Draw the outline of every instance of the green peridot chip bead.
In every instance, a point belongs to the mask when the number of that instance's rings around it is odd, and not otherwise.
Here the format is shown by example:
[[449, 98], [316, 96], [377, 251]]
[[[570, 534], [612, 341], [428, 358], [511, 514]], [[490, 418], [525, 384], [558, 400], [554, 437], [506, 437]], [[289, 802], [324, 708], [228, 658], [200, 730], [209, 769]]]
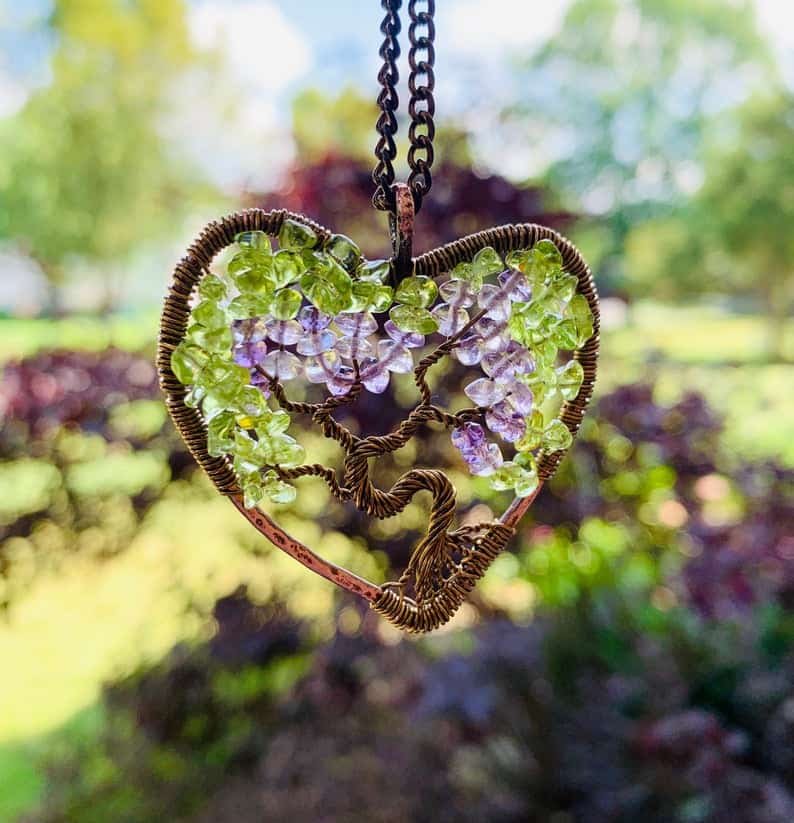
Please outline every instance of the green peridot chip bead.
[[[537, 462], [534, 454], [530, 451], [525, 451], [521, 452], [518, 452], [514, 460], [516, 464], [526, 471], [535, 472], [537, 471]], [[542, 414], [541, 416], [541, 427], [542, 425]]]
[[330, 261], [325, 268], [313, 268], [301, 277], [300, 286], [305, 296], [321, 311], [327, 314], [337, 314], [350, 308], [353, 298], [353, 281], [340, 265], [334, 261]]
[[573, 439], [571, 434], [566, 425], [560, 419], [553, 419], [545, 428], [543, 434], [542, 445], [544, 449], [550, 452], [563, 450], [569, 448]]
[[574, 322], [576, 329], [578, 345], [583, 345], [593, 335], [594, 329], [593, 316], [586, 298], [582, 294], [577, 294], [571, 300], [568, 306], [566, 313]]
[[257, 453], [258, 442], [245, 431], [236, 428], [234, 435], [235, 444], [234, 449], [235, 458], [246, 462], [251, 465], [242, 467], [242, 474], [249, 473], [258, 469], [263, 464], [261, 460], [261, 455]]
[[465, 282], [471, 292], [477, 293], [481, 290], [484, 281], [484, 277], [481, 271], [475, 268], [473, 264], [468, 262], [462, 262], [455, 266], [450, 273], [451, 280], [461, 280]]
[[389, 286], [382, 285], [376, 288], [369, 306], [369, 310], [377, 313], [381, 313], [386, 311], [392, 306], [394, 290]]
[[483, 277], [502, 272], [506, 267], [500, 256], [493, 247], [488, 246], [482, 249], [476, 253], [472, 261], [473, 268], [477, 273]]
[[272, 293], [275, 288], [275, 281], [272, 275], [272, 268], [268, 267], [252, 267], [244, 270], [239, 273], [230, 275], [234, 284], [241, 293], [257, 293], [268, 294]]
[[235, 435], [235, 447], [233, 461], [233, 468], [242, 486], [247, 482], [259, 482], [261, 478], [260, 473], [261, 468], [260, 463], [239, 453], [237, 441], [237, 432]]
[[527, 452], [538, 448], [541, 444], [544, 431], [544, 420], [542, 412], [538, 409], [534, 409], [526, 420], [525, 427], [525, 433], [516, 443], [516, 449], [520, 452]]
[[277, 252], [273, 258], [273, 279], [276, 287], [279, 288], [286, 286], [298, 280], [301, 275], [307, 268], [302, 256], [298, 252], [282, 249]]
[[532, 352], [537, 366], [541, 368], [554, 365], [557, 359], [558, 352], [558, 348], [553, 341], [548, 338], [537, 343], [532, 346]]
[[185, 396], [184, 401], [185, 405], [192, 408], [198, 408], [206, 396], [206, 390], [200, 386], [193, 385]]
[[252, 479], [245, 483], [243, 487], [244, 507], [248, 509], [254, 508], [263, 498], [266, 490], [262, 483]]
[[578, 344], [578, 337], [576, 327], [573, 320], [569, 319], [564, 319], [555, 326], [550, 336], [553, 342], [560, 348], [566, 350], [572, 350], [576, 348]]
[[520, 463], [518, 459], [526, 455], [519, 455], [515, 462], [511, 461], [506, 462], [489, 477], [491, 488], [497, 491], [504, 491], [512, 489], [517, 497], [525, 497], [530, 495], [538, 488], [539, 480], [533, 458], [529, 454], [532, 464]]
[[[528, 329], [528, 335], [531, 347], [533, 347], [551, 337], [554, 341], [553, 334], [561, 320], [554, 314], [547, 312], [544, 315], [540, 323], [536, 328]], [[560, 345], [555, 340], [555, 345]]]
[[268, 410], [268, 414], [263, 416], [263, 418], [257, 423], [256, 430], [259, 437], [266, 438], [272, 437], [284, 433], [289, 428], [290, 420], [288, 413], [283, 410], [279, 409], [274, 411]]
[[557, 268], [562, 266], [562, 256], [556, 244], [551, 239], [541, 239], [533, 246], [532, 250], [536, 256], [546, 262], [550, 270]]
[[237, 429], [235, 433], [234, 460], [234, 468], [243, 486], [248, 482], [261, 483], [261, 472], [264, 467], [274, 465], [276, 461], [269, 445], [250, 437], [246, 432]]
[[516, 310], [516, 304], [514, 304], [511, 310], [511, 315], [508, 321], [508, 329], [511, 339], [525, 346], [528, 339], [527, 330], [521, 312]]
[[576, 291], [578, 280], [576, 276], [563, 272], [561, 272], [552, 278], [549, 288], [549, 292], [553, 297], [562, 302], [567, 304], [572, 298]]
[[196, 375], [206, 364], [209, 359], [209, 355], [199, 347], [183, 340], [173, 351], [171, 357], [171, 367], [174, 374], [181, 383], [187, 385], [193, 383]]
[[323, 280], [320, 276], [312, 274], [305, 274], [301, 279], [301, 288], [305, 296], [321, 311], [328, 314], [335, 314], [341, 311], [345, 302], [334, 288]]
[[512, 461], [507, 461], [489, 477], [489, 484], [492, 489], [496, 491], [504, 491], [513, 489], [517, 480], [520, 476], [522, 469]]
[[434, 301], [438, 293], [438, 289], [435, 283], [431, 278], [421, 275], [415, 275], [406, 278], [400, 282], [394, 295], [395, 301], [416, 308], [426, 308]]
[[302, 297], [300, 293], [293, 289], [285, 289], [280, 290], [273, 296], [271, 307], [271, 314], [278, 320], [289, 320], [293, 318], [297, 315], [302, 303]]
[[544, 403], [548, 398], [552, 396], [557, 389], [554, 387], [550, 387], [541, 381], [536, 382], [531, 384], [531, 388], [533, 393], [534, 402], [540, 405]]
[[535, 371], [526, 378], [527, 385], [532, 389], [535, 403], [539, 404], [543, 403], [546, 398], [550, 396], [556, 391], [557, 373], [551, 365], [536, 363]]
[[305, 270], [310, 270], [320, 268], [324, 268], [328, 263], [331, 258], [321, 251], [316, 249], [306, 248], [298, 252], [294, 252], [300, 255]]
[[351, 291], [353, 282], [351, 277], [339, 263], [334, 258], [324, 254], [318, 254], [314, 263], [308, 268], [305, 276], [308, 275], [322, 278], [330, 283], [339, 290], [344, 291]]
[[354, 281], [352, 287], [352, 298], [350, 307], [350, 311], [355, 312], [359, 312], [369, 310], [376, 290], [379, 287], [374, 283], [368, 282]]
[[523, 249], [509, 251], [505, 258], [505, 262], [508, 267], [524, 271], [526, 267], [529, 258], [531, 254], [530, 250]]
[[558, 248], [551, 240], [544, 239], [537, 242], [529, 252], [519, 253], [514, 253], [509, 256], [509, 263], [523, 272], [528, 278], [533, 289], [533, 293], [536, 297], [540, 297], [540, 290], [547, 279], [560, 271], [562, 264], [562, 258]]
[[217, 457], [230, 452], [234, 449], [235, 443], [234, 435], [235, 427], [235, 418], [232, 412], [224, 411], [214, 416], [209, 422], [207, 428], [207, 451], [212, 456]]
[[516, 480], [514, 487], [515, 495], [520, 498], [527, 497], [536, 491], [539, 485], [539, 478], [536, 471], [522, 469], [521, 473]]
[[227, 272], [238, 289], [242, 292], [272, 292], [275, 287], [275, 279], [273, 269], [273, 256], [265, 255], [256, 250], [244, 248], [229, 261], [227, 268]]
[[236, 402], [242, 388], [240, 385], [233, 382], [226, 382], [207, 388], [207, 393], [202, 403], [202, 412], [206, 420], [218, 413], [227, 409]]
[[246, 430], [253, 429], [257, 422], [256, 416], [239, 410], [234, 416], [234, 420], [239, 427]]
[[228, 410], [231, 405], [237, 400], [237, 394], [230, 399], [224, 391], [219, 392], [213, 388], [207, 390], [201, 402], [201, 410], [202, 416], [207, 423], [212, 420], [218, 415]]
[[410, 332], [414, 332], [422, 334], [432, 334], [438, 330], [438, 324], [435, 318], [429, 310], [408, 305], [400, 305], [393, 307], [390, 311], [390, 318], [401, 331]]
[[380, 285], [376, 282], [362, 281], [355, 281], [352, 287], [352, 302], [349, 310], [354, 312], [365, 311], [370, 311], [378, 313], [388, 310], [392, 303], [393, 297], [393, 289], [388, 286]]
[[266, 486], [266, 492], [269, 498], [274, 502], [278, 504], [288, 504], [294, 502], [297, 496], [297, 491], [294, 486], [283, 481], [279, 480]]
[[564, 400], [572, 400], [579, 394], [584, 378], [584, 371], [582, 365], [578, 361], [572, 360], [563, 366], [557, 369], [557, 387]]
[[361, 250], [351, 239], [344, 235], [340, 234], [335, 234], [329, 238], [324, 247], [326, 252], [330, 254], [349, 272], [354, 272], [361, 258]]
[[272, 301], [272, 295], [258, 294], [243, 294], [233, 299], [230, 303], [227, 309], [228, 315], [233, 319], [249, 319], [255, 317], [259, 317], [269, 314]]
[[296, 498], [297, 492], [294, 486], [281, 480], [275, 472], [268, 472], [265, 476], [263, 486], [265, 492], [272, 501], [279, 504], [288, 504], [293, 502]]
[[204, 300], [195, 306], [191, 312], [191, 319], [196, 323], [198, 323], [207, 328], [219, 328], [228, 324], [226, 313], [214, 301], [208, 300]]
[[390, 271], [390, 264], [388, 260], [375, 260], [360, 263], [357, 270], [357, 280], [364, 282], [368, 282], [381, 283], [389, 277]]
[[186, 339], [208, 352], [211, 352], [220, 356], [228, 358], [231, 356], [231, 349], [233, 341], [231, 329], [227, 324], [216, 328], [206, 328], [198, 323], [189, 328], [186, 334]]
[[244, 247], [261, 251], [267, 254], [271, 254], [271, 243], [268, 234], [259, 230], [254, 230], [238, 233], [234, 239], [236, 243]]
[[272, 265], [273, 254], [268, 250], [259, 250], [253, 248], [243, 247], [233, 255], [227, 264], [227, 274], [234, 277], [251, 269], [262, 269], [268, 272]]
[[225, 283], [218, 277], [210, 274], [203, 277], [199, 284], [199, 294], [203, 299], [218, 302], [226, 298], [227, 294], [227, 288]]
[[247, 369], [234, 363], [225, 362], [214, 356], [213, 356], [202, 371], [200, 375], [203, 384], [207, 386], [216, 386], [222, 384], [230, 384], [239, 385], [241, 388], [247, 384], [250, 375]]
[[275, 434], [268, 437], [260, 439], [258, 446], [259, 453], [264, 457], [264, 462], [269, 465], [278, 465], [286, 468], [290, 468], [301, 464], [305, 458], [305, 450], [294, 438], [285, 434]]
[[[535, 345], [546, 338], [557, 321], [555, 317], [549, 317], [541, 307], [536, 308], [537, 304], [530, 304], [528, 308], [521, 310], [515, 310], [515, 304], [508, 323], [508, 330], [512, 338], [526, 347], [534, 349]], [[529, 304], [520, 304], [526, 306]]]
[[314, 230], [307, 226], [294, 220], [286, 219], [283, 223], [278, 235], [279, 245], [281, 249], [288, 249], [297, 251], [301, 251], [305, 249], [312, 249], [317, 245], [318, 237]]
[[244, 429], [255, 429], [261, 424], [262, 418], [266, 418], [272, 413], [262, 392], [253, 386], [245, 386], [237, 399], [235, 408], [231, 409], [235, 414], [235, 418], [237, 425]]
[[560, 318], [564, 304], [549, 285], [538, 289], [533, 298], [534, 302], [544, 310], [546, 314], [554, 316], [556, 321]]
[[541, 324], [546, 316], [546, 312], [543, 306], [535, 301], [530, 303], [516, 303], [512, 305], [511, 312], [511, 317], [509, 323], [514, 324], [509, 328], [537, 329]]
[[327, 264], [322, 273], [324, 278], [335, 287], [338, 291], [346, 293], [349, 298], [352, 293], [352, 288], [353, 280], [343, 267], [334, 260], [329, 257]]

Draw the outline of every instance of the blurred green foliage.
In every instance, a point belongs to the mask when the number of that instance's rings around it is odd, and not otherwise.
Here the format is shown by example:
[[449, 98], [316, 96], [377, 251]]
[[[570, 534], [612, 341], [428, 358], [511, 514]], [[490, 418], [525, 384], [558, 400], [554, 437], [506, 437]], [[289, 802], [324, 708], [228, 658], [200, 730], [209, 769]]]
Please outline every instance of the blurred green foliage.
[[705, 159], [703, 188], [673, 216], [639, 225], [628, 238], [626, 258], [631, 280], [639, 286], [655, 283], [654, 292], [669, 298], [727, 292], [757, 298], [770, 319], [767, 352], [782, 359], [790, 357], [785, 327], [794, 307], [794, 238], [790, 229], [794, 221], [794, 161], [791, 150], [794, 127], [794, 101], [789, 93], [780, 92], [751, 98], [725, 125], [726, 134], [713, 136]]
[[[783, 87], [770, 47], [756, 29], [752, 3], [711, 0], [683, 3], [672, 0], [576, 0], [567, 12], [560, 32], [525, 63], [526, 97], [508, 109], [508, 121], [528, 122], [544, 137], [549, 163], [543, 177], [554, 192], [589, 218], [578, 231], [585, 252], [605, 283], [632, 293], [665, 299], [703, 293], [746, 291], [747, 284], [765, 299], [768, 292], [757, 270], [762, 268], [777, 297], [783, 297], [778, 282], [786, 277], [790, 267], [775, 245], [788, 235], [759, 217], [781, 204], [763, 202], [781, 197], [788, 161], [781, 155], [793, 129], [779, 97], [776, 111], [756, 96]], [[777, 265], [749, 257], [748, 240], [773, 232], [776, 238], [766, 249]], [[687, 208], [704, 174], [708, 180], [698, 198], [703, 208]], [[765, 225], [763, 233], [743, 218], [742, 207]], [[756, 275], [752, 277], [732, 277], [736, 262]], [[703, 265], [703, 246], [715, 261], [713, 267]], [[784, 222], [785, 209], [775, 214]], [[749, 100], [737, 113], [733, 108]]]
[[113, 305], [130, 256], [167, 235], [196, 198], [210, 195], [211, 189], [162, 134], [162, 122], [172, 103], [176, 79], [198, 59], [187, 33], [183, 0], [146, 0], [133, 4], [99, 0], [56, 0], [47, 25], [55, 45], [51, 60], [52, 81], [32, 95], [18, 115], [0, 122], [0, 238], [11, 239], [36, 261], [52, 286], [51, 308], [57, 308], [58, 287], [76, 266], [100, 265], [106, 305]]
[[296, 95], [292, 103], [292, 126], [297, 152], [302, 162], [313, 163], [330, 154], [343, 155], [367, 164], [372, 153], [372, 130], [378, 116], [378, 111], [374, 100], [364, 96], [351, 86], [332, 98], [316, 89], [307, 89]]
[[[373, 163], [374, 130], [379, 114], [375, 99], [364, 95], [354, 87], [348, 87], [333, 97], [315, 88], [308, 88], [296, 94], [292, 102], [292, 129], [298, 162], [302, 164], [317, 163], [330, 156], [338, 156], [356, 160], [365, 167]], [[472, 161], [467, 130], [451, 121], [442, 121], [433, 141], [437, 152], [447, 163], [464, 166]], [[403, 155], [396, 159], [397, 167], [404, 171], [408, 168]]]

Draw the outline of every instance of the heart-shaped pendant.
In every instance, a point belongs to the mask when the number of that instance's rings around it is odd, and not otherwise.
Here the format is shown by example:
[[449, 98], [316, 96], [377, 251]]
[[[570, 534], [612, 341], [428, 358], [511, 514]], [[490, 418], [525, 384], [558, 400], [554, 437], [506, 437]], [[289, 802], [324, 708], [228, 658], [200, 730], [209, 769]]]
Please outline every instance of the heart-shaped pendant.
[[[157, 366], [168, 409], [188, 448], [218, 488], [266, 538], [316, 573], [369, 600], [374, 609], [401, 628], [426, 632], [448, 621], [513, 534], [517, 522], [562, 459], [578, 429], [593, 391], [598, 347], [598, 300], [590, 271], [574, 246], [553, 230], [532, 224], [502, 226], [474, 234], [412, 259], [399, 225], [394, 262], [365, 260], [353, 242], [296, 213], [250, 209], [209, 224], [176, 267], [162, 316]], [[338, 500], [351, 502], [370, 516], [385, 518], [401, 513], [418, 491], [430, 491], [433, 501], [426, 535], [415, 548], [404, 574], [396, 581], [377, 586], [329, 562], [287, 534], [257, 503], [266, 496], [277, 502], [290, 502], [297, 493], [293, 482], [304, 476], [322, 477]], [[386, 491], [371, 482], [371, 461], [402, 449], [421, 428], [433, 423], [447, 429], [470, 473], [487, 478], [494, 490], [513, 490], [516, 497], [498, 520], [454, 527], [456, 491], [442, 467], [417, 467], [405, 473]], [[383, 393], [394, 375], [411, 375], [418, 400], [390, 434], [352, 433], [335, 418], [334, 411], [356, 402], [362, 392]], [[460, 386], [471, 404], [455, 412], [437, 405], [427, 381], [428, 371], [444, 361], [473, 369]], [[298, 416], [338, 444], [344, 457], [339, 470], [313, 462], [287, 430]], [[217, 256], [229, 250], [234, 254], [213, 274]]]

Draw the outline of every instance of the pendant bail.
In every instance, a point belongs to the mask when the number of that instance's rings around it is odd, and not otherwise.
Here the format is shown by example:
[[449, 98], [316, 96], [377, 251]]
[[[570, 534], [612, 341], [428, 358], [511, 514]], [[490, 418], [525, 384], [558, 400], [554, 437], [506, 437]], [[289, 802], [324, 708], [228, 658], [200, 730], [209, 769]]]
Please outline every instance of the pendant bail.
[[396, 183], [391, 186], [394, 196], [395, 207], [389, 216], [390, 230], [393, 252], [391, 263], [392, 279], [396, 287], [404, 279], [412, 274], [413, 270], [412, 244], [415, 213], [414, 197], [408, 185], [404, 183]]

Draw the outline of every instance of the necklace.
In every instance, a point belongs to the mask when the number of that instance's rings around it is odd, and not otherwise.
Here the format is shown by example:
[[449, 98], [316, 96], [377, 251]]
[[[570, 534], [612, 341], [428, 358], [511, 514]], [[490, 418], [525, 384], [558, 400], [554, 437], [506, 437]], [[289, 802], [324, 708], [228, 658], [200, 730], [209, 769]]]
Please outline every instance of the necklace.
[[[592, 396], [598, 351], [598, 299], [591, 272], [575, 247], [555, 231], [535, 224], [511, 224], [481, 231], [415, 257], [412, 250], [413, 222], [431, 188], [434, 153], [434, 0], [409, 0], [409, 177], [405, 183], [395, 181], [397, 94], [401, 0], [382, 0], [383, 21], [373, 206], [388, 213], [393, 254], [390, 260], [365, 260], [355, 242], [301, 215], [282, 210], [247, 209], [208, 224], [175, 268], [161, 318], [157, 365], [169, 413], [191, 452], [217, 488], [272, 543], [311, 570], [370, 602], [372, 608], [398, 627], [415, 632], [431, 631], [449, 620], [515, 532], [516, 526], [569, 448]], [[267, 499], [278, 505], [293, 502], [301, 477], [321, 478], [334, 498], [378, 519], [400, 514], [420, 491], [431, 492], [427, 530], [398, 579], [377, 585], [327, 560], [291, 536], [257, 504]], [[414, 466], [384, 490], [372, 480], [372, 463], [400, 452], [422, 430], [434, 426], [449, 431], [457, 462], [496, 491], [512, 491], [515, 497], [500, 517], [456, 526], [456, 491], [446, 469]], [[337, 418], [366, 392], [380, 395], [401, 375], [410, 375], [418, 399], [399, 424], [385, 436], [354, 432]], [[335, 443], [343, 454], [339, 469], [310, 460], [302, 443], [288, 432], [297, 419]], [[458, 376], [469, 405], [453, 413], [436, 399], [456, 387], [431, 387], [429, 372], [435, 368]]]

